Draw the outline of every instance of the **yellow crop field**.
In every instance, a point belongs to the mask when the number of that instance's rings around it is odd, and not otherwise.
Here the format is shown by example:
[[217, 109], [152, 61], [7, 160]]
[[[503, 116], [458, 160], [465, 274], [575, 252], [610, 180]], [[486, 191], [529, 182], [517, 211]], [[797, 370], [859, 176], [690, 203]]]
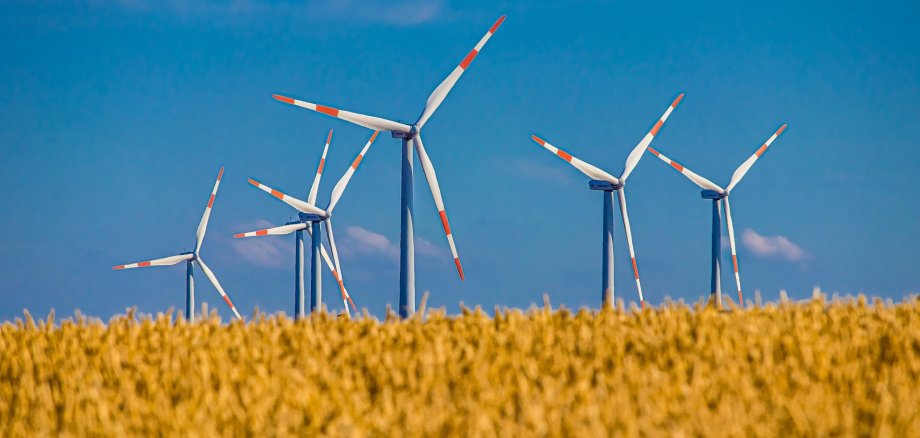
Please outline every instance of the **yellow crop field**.
[[860, 300], [792, 303], [721, 312], [705, 307], [672, 303], [644, 311], [618, 309], [572, 311], [555, 309], [503, 310], [493, 316], [465, 308], [460, 316], [447, 316], [442, 308], [410, 320], [345, 319], [323, 313], [298, 322], [283, 316], [256, 315], [249, 322], [222, 324], [215, 315], [191, 325], [167, 315], [139, 318], [132, 314], [103, 323], [76, 317], [54, 322], [28, 318], [0, 327], [0, 436], [237, 436], [320, 435], [343, 436], [610, 436], [823, 436], [836, 435], [917, 436], [920, 432], [920, 302], [912, 298], [896, 305]]

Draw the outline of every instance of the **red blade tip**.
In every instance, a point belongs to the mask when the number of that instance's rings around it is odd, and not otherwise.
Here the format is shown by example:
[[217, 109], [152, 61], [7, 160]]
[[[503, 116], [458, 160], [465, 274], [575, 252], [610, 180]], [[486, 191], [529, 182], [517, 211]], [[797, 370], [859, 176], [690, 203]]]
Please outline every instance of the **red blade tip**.
[[218, 181], [220, 181], [224, 172], [224, 167], [221, 167], [219, 171], [218, 178], [217, 176]]
[[681, 93], [673, 102], [671, 106], [676, 108], [676, 107], [684, 97], [684, 93]]
[[374, 142], [376, 138], [379, 133], [379, 131], [374, 131], [374, 132], [371, 137], [369, 141], [369, 143], [373, 143]]
[[506, 17], [507, 16], [503, 15], [494, 23], [495, 24], [491, 27], [489, 32], [494, 34], [494, 32], [498, 29], [505, 19]]
[[236, 238], [240, 238], [245, 237], [245, 234], [243, 233], [238, 233], [240, 234], [236, 234], [232, 237]]
[[330, 144], [331, 143], [331, 139], [333, 134], [333, 130], [331, 128], [330, 130], [327, 137], [326, 144]]
[[279, 95], [273, 93], [272, 97], [277, 100], [290, 104], [295, 104], [295, 100], [294, 99]]
[[532, 137], [533, 141], [534, 141], [542, 146], [545, 145], [545, 141], [535, 135], [532, 135]]
[[250, 178], [247, 178], [247, 180], [251, 185], [259, 187], [257, 186], [261, 185], [256, 181]]
[[776, 134], [777, 136], [781, 134], [787, 127], [787, 124], [783, 124], [778, 130]]
[[113, 265], [112, 270], [119, 270], [124, 269], [124, 265], [119, 265], [118, 266], [114, 266]]
[[460, 277], [461, 281], [464, 281], [464, 274], [459, 258], [455, 258], [454, 261]]

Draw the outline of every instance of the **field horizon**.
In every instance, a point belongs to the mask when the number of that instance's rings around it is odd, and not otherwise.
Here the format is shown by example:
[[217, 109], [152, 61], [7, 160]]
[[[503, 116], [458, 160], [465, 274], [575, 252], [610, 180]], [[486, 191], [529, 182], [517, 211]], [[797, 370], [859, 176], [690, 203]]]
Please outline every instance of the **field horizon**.
[[134, 312], [104, 322], [80, 315], [56, 322], [54, 314], [38, 321], [28, 315], [0, 326], [0, 431], [7, 436], [46, 434], [151, 435], [386, 435], [647, 435], [652, 434], [726, 436], [905, 435], [920, 429], [920, 394], [915, 390], [920, 379], [920, 300], [912, 296], [899, 303], [863, 297], [829, 300], [822, 296], [807, 302], [787, 302], [719, 311], [707, 305], [670, 302], [652, 309], [616, 307], [590, 311], [531, 307], [527, 310], [497, 309], [494, 315], [463, 306], [456, 317], [431, 308], [409, 319], [361, 317], [350, 319], [323, 312], [295, 321], [282, 314], [257, 314], [246, 321], [223, 324], [215, 311], [191, 324], [170, 313], [139, 317]]

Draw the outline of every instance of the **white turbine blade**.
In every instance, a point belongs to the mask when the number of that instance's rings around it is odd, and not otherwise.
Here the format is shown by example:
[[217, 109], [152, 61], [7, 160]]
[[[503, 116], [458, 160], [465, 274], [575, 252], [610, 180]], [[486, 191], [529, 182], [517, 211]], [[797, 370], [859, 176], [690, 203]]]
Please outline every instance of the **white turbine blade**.
[[497, 20], [486, 34], [465, 58], [461, 62], [439, 85], [432, 93], [427, 100], [426, 105], [416, 124], [420, 130], [443, 101], [464, 72], [482, 49], [487, 42], [505, 19], [504, 15]]
[[[342, 271], [340, 262], [339, 261], [337, 247], [335, 243], [333, 229], [330, 218], [326, 218], [324, 222], [326, 229], [327, 237], [329, 241], [334, 263], [338, 274], [336, 279], [339, 283], [343, 298], [343, 302], [347, 300], [352, 306], [357, 312], [357, 310], [346, 291], [344, 284], [344, 275]], [[346, 312], [350, 315], [347, 308], [346, 305]]]
[[671, 166], [701, 188], [706, 189], [713, 190], [719, 193], [724, 193], [723, 189], [709, 180], [693, 172], [676, 162], [670, 159], [651, 147], [646, 148], [663, 161]]
[[640, 303], [643, 309], [645, 307], [643, 294], [641, 286], [640, 277], [638, 271], [636, 257], [634, 249], [633, 242], [628, 214], [625, 193], [625, 188], [618, 189], [620, 208], [622, 217], [630, 255], [639, 297]]
[[241, 320], [243, 319], [230, 299], [219, 283], [216, 277], [213, 273], [199, 256], [196, 260], [198, 264], [207, 277], [211, 282], [238, 319]]
[[292, 224], [254, 231], [236, 234], [232, 237], [237, 238], [271, 235], [284, 235], [289, 234], [298, 230], [302, 230], [308, 227], [308, 224], [304, 223], [295, 223], [297, 224]]
[[322, 216], [327, 215], [323, 210], [311, 204], [285, 194], [281, 192], [258, 182], [252, 179], [247, 179], [250, 184], [268, 193], [301, 212], [308, 214], [314, 214]]
[[668, 118], [671, 113], [677, 106], [685, 95], [682, 93], [676, 98], [665, 112], [652, 128], [631, 152], [627, 158], [624, 171], [619, 179], [625, 181], [641, 159], [645, 150], [650, 144]]
[[344, 120], [373, 130], [409, 133], [411, 129], [408, 125], [385, 119], [361, 114], [324, 106], [279, 95], [273, 94], [273, 98], [282, 102], [298, 106]]
[[726, 189], [729, 192], [740, 182], [743, 177], [758, 159], [767, 149], [776, 138], [786, 129], [787, 125], [783, 124], [756, 152], [738, 167], [732, 176], [729, 184]]
[[727, 226], [732, 259], [733, 269], [737, 287], [739, 304], [743, 309], [744, 305], [738, 263], [736, 252], [736, 247], [734, 235], [732, 218], [730, 208], [728, 196], [726, 196], [723, 200], [725, 208]]
[[221, 167], [216, 181], [213, 188], [208, 202], [196, 232], [196, 242], [195, 253], [198, 253], [202, 244], [206, 231], [210, 215], [217, 191], [225, 168]]
[[588, 163], [581, 160], [562, 150], [557, 148], [539, 137], [532, 135], [532, 139], [537, 143], [567, 162], [587, 176], [595, 180], [603, 180], [618, 185], [620, 180], [606, 172]]
[[337, 183], [333, 189], [330, 202], [326, 210], [331, 213], [341, 197], [351, 178], [363, 159], [369, 148], [373, 143], [380, 131], [375, 131], [351, 165]]
[[315, 177], [308, 195], [307, 202], [315, 205], [317, 193], [323, 170], [327, 154], [331, 141], [333, 130], [330, 129], [316, 173]]
[[435, 169], [425, 150], [420, 134], [413, 140], [423, 170], [434, 200], [455, 264], [459, 276], [462, 282], [464, 279], [464, 274], [455, 243], [449, 223], [441, 193]]
[[118, 270], [142, 267], [157, 266], [167, 266], [174, 265], [183, 261], [189, 260], [194, 258], [194, 254], [182, 254], [153, 260], [139, 262], [123, 265], [113, 266], [112, 270]]
[[[321, 242], [320, 249], [320, 253], [328, 268], [339, 285], [341, 294], [346, 305], [349, 303], [355, 311], [358, 311], [352, 300], [343, 283], [340, 279], [338, 272], [328, 254], [324, 245]], [[312, 231], [311, 227], [307, 227], [306, 229], [309, 235], [312, 237]]]

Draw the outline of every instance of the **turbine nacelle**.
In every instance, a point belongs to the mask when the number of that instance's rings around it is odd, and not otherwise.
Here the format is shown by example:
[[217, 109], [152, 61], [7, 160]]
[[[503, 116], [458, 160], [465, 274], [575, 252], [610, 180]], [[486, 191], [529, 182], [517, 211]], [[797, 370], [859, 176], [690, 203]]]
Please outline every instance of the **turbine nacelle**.
[[391, 131], [392, 138], [411, 140], [415, 138], [419, 135], [421, 128], [416, 125], [412, 125], [409, 132]]
[[616, 183], [604, 180], [589, 180], [589, 187], [591, 190], [604, 191], [615, 191], [620, 189], [624, 186], [623, 182]]
[[720, 200], [728, 196], [728, 192], [721, 193], [715, 190], [711, 190], [707, 189], [701, 191], [701, 197], [704, 199]]
[[301, 213], [303, 212], [298, 213], [299, 221], [293, 221], [289, 224], [303, 223], [308, 222], [321, 222], [326, 218], [331, 217], [331, 213], [327, 211], [325, 216], [316, 214]]

